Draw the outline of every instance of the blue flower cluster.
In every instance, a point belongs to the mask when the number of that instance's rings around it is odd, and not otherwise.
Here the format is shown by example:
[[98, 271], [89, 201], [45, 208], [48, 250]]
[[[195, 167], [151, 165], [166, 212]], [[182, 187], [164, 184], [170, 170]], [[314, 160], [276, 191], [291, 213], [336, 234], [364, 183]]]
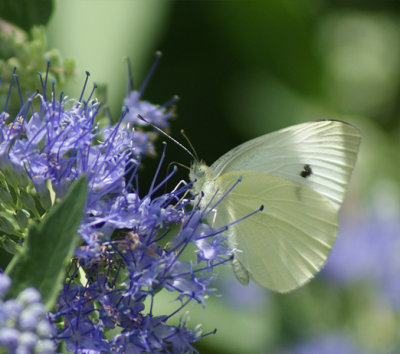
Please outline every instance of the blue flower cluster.
[[5, 296], [11, 285], [11, 280], [6, 274], [0, 274], [0, 347], [7, 348], [10, 353], [54, 353], [56, 348], [56, 343], [51, 339], [54, 335], [56, 330], [52, 323], [49, 320], [44, 306], [41, 302], [41, 295], [35, 288], [26, 288], [14, 299], [4, 300]]
[[[138, 169], [144, 156], [154, 152], [153, 141], [156, 135], [151, 127], [135, 118], [139, 114], [159, 127], [168, 128], [168, 119], [172, 113], [170, 105], [174, 100], [161, 107], [141, 100], [142, 90], [128, 92], [122, 114], [117, 124], [98, 124], [102, 105], [94, 98], [94, 89], [84, 101], [86, 81], [80, 98], [76, 100], [57, 95], [53, 83], [49, 89], [46, 75], [42, 81], [42, 93], [33, 95], [25, 102], [16, 118], [12, 120], [5, 109], [0, 116], [2, 127], [0, 135], [0, 171], [10, 170], [15, 175], [29, 177], [40, 199], [50, 209], [55, 198], [62, 198], [73, 181], [85, 173], [88, 179], [88, 198], [84, 216], [78, 232], [82, 240], [81, 245], [77, 248], [57, 304], [57, 311], [50, 316], [60, 330], [54, 337], [66, 345], [67, 350], [75, 352], [194, 352], [192, 343], [204, 336], [199, 328], [189, 329], [184, 321], [182, 309], [190, 302], [194, 301], [204, 305], [204, 299], [211, 292], [210, 285], [214, 278], [213, 268], [232, 259], [232, 251], [226, 246], [222, 230], [214, 230], [201, 220], [207, 211], [191, 207], [192, 197], [188, 196], [189, 185], [179, 185], [168, 193], [160, 194], [160, 189], [166, 185], [176, 170], [165, 176], [160, 176], [161, 166], [165, 157], [165, 147], [161, 156], [158, 170], [146, 195], [139, 195]], [[176, 293], [177, 307], [172, 313], [160, 316], [153, 315], [153, 305], [160, 290]], [[190, 244], [196, 256], [192, 262], [182, 261], [182, 255]], [[180, 320], [171, 323], [172, 316], [180, 316]]]

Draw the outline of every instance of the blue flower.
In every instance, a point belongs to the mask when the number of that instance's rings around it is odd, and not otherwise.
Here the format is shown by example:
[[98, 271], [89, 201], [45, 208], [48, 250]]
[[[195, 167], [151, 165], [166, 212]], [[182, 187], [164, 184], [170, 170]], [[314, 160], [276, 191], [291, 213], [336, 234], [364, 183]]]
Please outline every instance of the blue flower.
[[41, 302], [41, 295], [35, 288], [27, 288], [20, 292], [18, 296], [14, 299], [3, 300], [11, 284], [10, 278], [4, 274], [0, 274], [0, 348], [6, 349], [11, 353], [39, 352], [42, 353], [55, 353], [56, 348], [56, 344], [53, 338], [56, 332], [55, 328], [49, 320], [43, 304]]
[[[55, 338], [65, 343], [68, 350], [78, 352], [116, 352], [155, 351], [194, 352], [192, 343], [204, 336], [200, 328], [188, 329], [183, 316], [185, 307], [193, 301], [204, 305], [205, 298], [214, 291], [209, 287], [215, 278], [214, 268], [231, 260], [233, 251], [226, 245], [223, 229], [215, 230], [201, 221], [209, 211], [191, 207], [192, 197], [188, 197], [190, 184], [180, 186], [168, 192], [160, 193], [176, 172], [176, 168], [166, 176], [159, 176], [166, 152], [166, 147], [161, 155], [160, 162], [149, 191], [139, 196], [140, 185], [137, 173], [144, 155], [154, 153], [152, 142], [158, 134], [146, 131], [144, 122], [136, 120], [138, 114], [160, 127], [167, 128], [172, 111], [167, 108], [172, 102], [160, 107], [141, 100], [143, 90], [128, 93], [120, 119], [115, 125], [109, 124], [101, 127], [96, 123], [102, 105], [92, 98], [93, 92], [83, 101], [85, 88], [78, 100], [57, 96], [53, 84], [50, 97], [46, 96], [47, 76], [42, 82], [42, 95], [37, 94], [24, 105], [19, 116], [13, 120], [3, 115], [9, 133], [3, 132], [4, 154], [0, 156], [11, 170], [28, 176], [40, 198], [47, 199], [46, 210], [50, 209], [55, 197], [61, 198], [74, 180], [85, 173], [88, 178], [88, 196], [84, 216], [78, 231], [82, 241], [76, 252], [57, 302], [57, 310], [51, 317], [60, 329]], [[162, 290], [174, 293], [176, 297], [176, 309], [171, 313], [157, 317], [146, 303], [157, 301], [156, 294]], [[191, 247], [196, 255], [191, 262], [183, 260], [182, 254]], [[26, 328], [33, 327], [29, 315], [23, 322]], [[172, 325], [170, 319], [179, 315], [179, 325]], [[33, 309], [31, 317], [39, 310]]]
[[138, 118], [138, 115], [142, 116], [143, 118], [159, 127], [163, 127], [164, 128], [168, 127], [168, 123], [167, 119], [172, 116], [172, 110], [168, 111], [165, 106], [160, 106], [154, 105], [146, 101], [141, 100], [141, 91], [132, 91], [129, 95], [124, 101], [125, 106], [130, 110], [126, 118], [127, 122], [134, 124], [146, 125], [146, 123]]
[[[104, 219], [102, 228], [107, 228], [107, 224], [113, 222], [111, 230], [118, 229], [119, 231], [111, 233], [99, 250], [101, 260], [76, 267], [68, 278], [73, 280], [79, 272], [85, 272], [87, 280], [84, 284], [66, 284], [60, 298], [58, 312], [54, 318], [63, 318], [69, 325], [59, 336], [59, 340], [65, 340], [73, 350], [93, 349], [110, 350], [116, 352], [170, 350], [175, 351], [194, 351], [190, 343], [204, 337], [200, 330], [189, 330], [182, 319], [178, 327], [168, 324], [169, 318], [183, 313], [183, 309], [193, 300], [204, 305], [204, 298], [211, 293], [209, 286], [214, 279], [213, 268], [231, 259], [231, 250], [226, 246], [223, 235], [202, 223], [202, 215], [207, 211], [186, 210], [187, 200], [181, 198], [190, 186], [184, 186], [180, 190], [155, 197], [148, 195], [141, 197], [132, 192], [116, 198], [115, 203], [119, 206], [110, 209], [109, 219]], [[155, 294], [163, 289], [176, 293], [177, 308], [173, 313], [163, 316], [154, 316], [151, 309], [145, 308], [145, 300], [156, 301]], [[197, 248], [197, 261], [190, 263], [179, 260], [180, 256], [190, 243]], [[169, 227], [179, 224], [179, 230], [170, 242], [163, 241], [168, 235]], [[107, 339], [106, 332], [118, 328], [120, 332], [111, 339]], [[154, 186], [154, 190], [165, 184], [165, 180]]]
[[153, 65], [139, 90], [133, 90], [133, 80], [129, 60], [128, 63], [128, 70], [129, 74], [128, 81], [128, 91], [125, 99], [124, 100], [124, 105], [128, 108], [129, 112], [126, 118], [126, 122], [129, 124], [136, 124], [146, 126], [146, 122], [138, 118], [139, 115], [149, 122], [160, 128], [169, 128], [168, 119], [173, 117], [173, 110], [168, 110], [167, 108], [177, 101], [178, 97], [175, 97], [170, 101], [162, 105], [155, 105], [147, 101], [142, 100], [142, 96], [149, 80], [159, 62], [161, 56], [161, 52], [157, 52], [155, 61], [154, 61]]

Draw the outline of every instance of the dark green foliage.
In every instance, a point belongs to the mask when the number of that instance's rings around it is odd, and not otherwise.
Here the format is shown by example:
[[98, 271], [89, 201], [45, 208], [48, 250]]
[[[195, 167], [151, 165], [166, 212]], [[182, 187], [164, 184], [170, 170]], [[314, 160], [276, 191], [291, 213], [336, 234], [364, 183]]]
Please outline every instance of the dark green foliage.
[[42, 25], [47, 24], [52, 12], [53, 6], [53, 0], [0, 0], [0, 17], [7, 21], [12, 23], [25, 30], [29, 31], [33, 25]]

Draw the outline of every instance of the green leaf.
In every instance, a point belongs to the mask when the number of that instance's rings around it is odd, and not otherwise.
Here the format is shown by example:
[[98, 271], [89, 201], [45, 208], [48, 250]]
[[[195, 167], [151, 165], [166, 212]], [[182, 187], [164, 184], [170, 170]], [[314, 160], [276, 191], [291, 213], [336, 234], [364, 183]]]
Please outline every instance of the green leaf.
[[46, 24], [51, 16], [53, 4], [53, 0], [0, 0], [0, 16], [7, 21], [12, 23], [27, 31], [34, 25]]
[[14, 297], [21, 291], [27, 287], [32, 286], [36, 288], [41, 292], [44, 303], [49, 311], [54, 304], [64, 278], [66, 262], [71, 258], [77, 241], [77, 230], [80, 224], [87, 197], [87, 181], [86, 177], [82, 177], [71, 186], [69, 191], [60, 203], [53, 207], [49, 213], [39, 225], [35, 224], [30, 229], [22, 251], [13, 258], [5, 272], [9, 274], [13, 281], [12, 287], [7, 294], [8, 297]]
[[0, 185], [0, 202], [4, 204], [6, 207], [14, 209], [16, 206], [8, 188], [2, 185]]
[[0, 237], [0, 247], [4, 249], [8, 253], [13, 255], [17, 253], [20, 248], [19, 244], [12, 239], [9, 235], [3, 235], [1, 236]]
[[19, 226], [17, 222], [14, 217], [5, 212], [1, 211], [0, 212], [0, 231], [8, 234], [12, 234], [18, 236], [22, 236], [18, 234]]

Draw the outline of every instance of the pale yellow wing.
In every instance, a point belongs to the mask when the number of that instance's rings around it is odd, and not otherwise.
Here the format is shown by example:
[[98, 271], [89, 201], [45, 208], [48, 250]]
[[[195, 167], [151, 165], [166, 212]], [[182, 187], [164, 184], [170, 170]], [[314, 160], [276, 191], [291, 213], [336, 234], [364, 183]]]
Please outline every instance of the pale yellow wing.
[[[284, 178], [311, 188], [323, 196], [338, 210], [343, 202], [346, 188], [355, 163], [360, 142], [360, 133], [355, 127], [345, 122], [329, 120], [322, 120], [299, 124], [250, 140], [229, 151], [212, 164], [210, 168], [215, 176], [219, 176], [229, 172], [246, 171], [264, 172], [276, 176]], [[303, 175], [303, 169], [309, 169], [309, 174]]]
[[214, 226], [223, 226], [241, 218], [253, 212], [263, 205], [263, 210], [229, 227], [229, 238], [231, 246], [235, 248], [235, 257], [234, 270], [240, 281], [246, 282], [246, 270], [254, 281], [265, 287], [278, 292], [287, 292], [301, 286], [315, 275], [324, 264], [335, 240], [337, 232], [337, 209], [327, 199], [308, 187], [281, 177], [261, 172], [229, 172], [219, 176], [215, 183], [220, 196], [227, 190], [241, 177], [241, 181], [222, 201], [218, 206], [213, 219]]

